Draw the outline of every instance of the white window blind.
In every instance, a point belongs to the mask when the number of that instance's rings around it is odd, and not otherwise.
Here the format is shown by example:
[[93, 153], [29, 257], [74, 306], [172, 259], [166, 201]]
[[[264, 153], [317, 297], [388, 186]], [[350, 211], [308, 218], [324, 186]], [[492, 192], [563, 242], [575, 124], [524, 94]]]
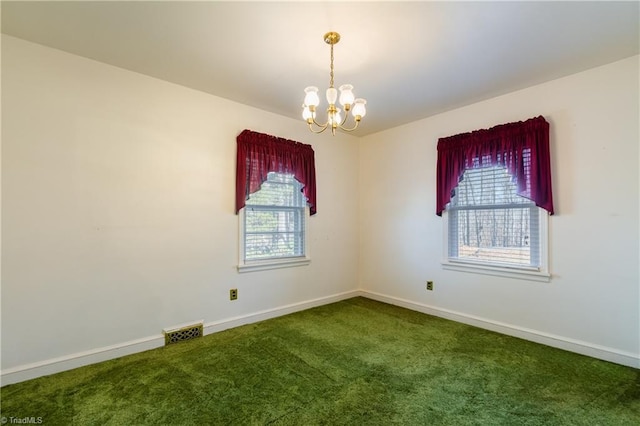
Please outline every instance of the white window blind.
[[505, 266], [536, 269], [540, 267], [540, 236], [538, 208], [533, 202], [516, 194], [516, 185], [505, 168], [498, 166], [468, 169], [464, 174], [447, 209], [449, 215], [448, 226], [448, 253], [449, 259]]
[[305, 240], [306, 200], [301, 191], [302, 186], [292, 175], [272, 172], [268, 174], [267, 180], [262, 184], [261, 189], [251, 195], [244, 208], [244, 260], [246, 261], [284, 258], [305, 256]]

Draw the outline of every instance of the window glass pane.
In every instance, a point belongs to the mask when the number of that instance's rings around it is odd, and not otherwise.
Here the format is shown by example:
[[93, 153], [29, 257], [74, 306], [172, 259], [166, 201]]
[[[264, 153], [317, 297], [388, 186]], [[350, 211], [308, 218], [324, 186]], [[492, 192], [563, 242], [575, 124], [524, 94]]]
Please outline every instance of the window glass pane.
[[531, 204], [531, 201], [516, 194], [516, 185], [511, 176], [505, 168], [501, 167], [489, 167], [491, 168], [474, 169], [466, 170], [458, 186], [455, 191], [456, 193], [451, 202], [451, 206], [479, 206], [513, 204]]
[[244, 230], [245, 260], [261, 260], [273, 258], [305, 256], [304, 228], [306, 200], [301, 191], [302, 185], [291, 175], [275, 173], [269, 173], [267, 181], [263, 183], [260, 190], [253, 194], [247, 202], [244, 213], [245, 226]]
[[449, 212], [449, 258], [492, 264], [535, 267], [539, 266], [539, 249], [537, 208], [533, 202], [516, 194], [516, 186], [506, 169], [501, 167], [491, 167], [479, 169], [468, 169], [464, 174], [448, 208]]
[[292, 211], [266, 210], [248, 207], [245, 213], [247, 225], [246, 238], [246, 258], [280, 257], [287, 256], [298, 256], [303, 255], [304, 234], [301, 230], [302, 216], [301, 212], [296, 210]]
[[262, 185], [260, 190], [250, 195], [249, 201], [248, 199], [245, 205], [281, 206], [293, 206], [304, 207], [306, 203], [305, 197], [302, 193], [302, 185], [291, 175], [276, 173], [273, 172], [268, 174], [268, 179]]
[[531, 223], [532, 209], [528, 207], [524, 208], [458, 210], [450, 222], [452, 236], [456, 239], [456, 244], [452, 246], [456, 248], [457, 253], [450, 253], [455, 257], [471, 260], [522, 265], [532, 265], [531, 239], [532, 231]]

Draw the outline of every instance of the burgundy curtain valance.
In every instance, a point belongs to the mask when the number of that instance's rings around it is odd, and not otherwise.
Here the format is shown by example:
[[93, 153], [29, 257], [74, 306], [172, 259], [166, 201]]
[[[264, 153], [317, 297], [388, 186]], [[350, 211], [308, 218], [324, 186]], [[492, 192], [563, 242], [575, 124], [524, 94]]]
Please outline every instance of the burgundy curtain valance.
[[500, 125], [494, 127], [442, 138], [438, 141], [436, 214], [440, 217], [466, 169], [500, 165], [506, 167], [516, 183], [518, 194], [535, 202], [535, 204], [552, 214], [554, 213], [552, 196], [549, 145], [549, 123], [541, 116], [521, 122], [517, 122]]
[[236, 205], [236, 214], [243, 208], [250, 195], [258, 190], [266, 179], [269, 172], [274, 172], [292, 174], [303, 186], [302, 191], [306, 198], [310, 207], [310, 214], [314, 215], [317, 209], [314, 152], [311, 146], [294, 141], [248, 130], [244, 130], [237, 138]]

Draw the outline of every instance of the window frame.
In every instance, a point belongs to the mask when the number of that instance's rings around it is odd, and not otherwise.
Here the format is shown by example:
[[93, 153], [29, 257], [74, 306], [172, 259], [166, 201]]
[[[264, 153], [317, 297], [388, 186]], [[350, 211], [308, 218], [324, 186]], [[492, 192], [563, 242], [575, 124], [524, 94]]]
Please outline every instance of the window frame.
[[[311, 260], [309, 254], [308, 232], [310, 215], [310, 209], [307, 202], [304, 207], [280, 206], [261, 205], [255, 206], [248, 204], [243, 207], [238, 214], [239, 220], [239, 260], [237, 268], [239, 272], [247, 272], [264, 270], [308, 265]], [[246, 215], [247, 209], [256, 208], [266, 211], [284, 211], [289, 212], [302, 210], [303, 220], [302, 233], [303, 231], [302, 246], [303, 254], [299, 256], [275, 257], [263, 259], [246, 260]], [[291, 173], [277, 173], [279, 174], [290, 175], [297, 180]], [[301, 195], [304, 201], [304, 195]]]
[[[518, 195], [513, 179], [506, 168], [498, 164], [487, 167], [474, 167], [466, 170], [455, 189], [455, 195], [452, 194], [451, 200], [445, 207], [443, 218], [444, 231], [443, 264], [444, 269], [481, 273], [503, 276], [548, 281], [550, 277], [548, 269], [548, 215], [546, 211], [536, 206], [534, 202]], [[523, 209], [528, 210], [527, 218], [530, 230], [530, 261], [528, 265], [500, 261], [496, 259], [476, 259], [465, 256], [460, 257], [459, 247], [460, 229], [458, 225], [458, 212], [485, 211], [508, 211], [513, 209]], [[467, 198], [472, 193], [472, 202]], [[494, 221], [492, 227], [497, 226]]]
[[450, 209], [445, 209], [442, 214], [443, 222], [443, 258], [441, 262], [443, 269], [448, 270], [473, 273], [528, 280], [543, 282], [549, 282], [551, 277], [549, 270], [548, 241], [548, 213], [543, 209], [539, 207], [533, 207], [537, 210], [538, 230], [540, 265], [539, 267], [511, 265], [500, 265], [487, 262], [482, 262], [465, 259], [458, 259], [449, 257], [449, 231]]

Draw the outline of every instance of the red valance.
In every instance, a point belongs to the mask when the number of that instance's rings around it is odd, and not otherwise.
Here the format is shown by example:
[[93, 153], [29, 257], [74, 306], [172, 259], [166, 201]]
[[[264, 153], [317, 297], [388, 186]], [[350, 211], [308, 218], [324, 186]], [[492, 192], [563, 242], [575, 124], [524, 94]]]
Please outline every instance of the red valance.
[[266, 179], [269, 172], [274, 172], [292, 174], [303, 186], [302, 192], [306, 197], [310, 207], [310, 214], [314, 215], [317, 209], [314, 152], [311, 146], [294, 141], [248, 130], [244, 130], [237, 138], [236, 206], [236, 214], [243, 208], [250, 195], [258, 190]]
[[518, 194], [535, 202], [535, 204], [553, 214], [553, 207], [549, 147], [549, 123], [541, 116], [521, 122], [517, 122], [500, 125], [494, 127], [442, 138], [438, 142], [436, 215], [441, 216], [466, 168], [477, 168], [498, 165], [506, 167], [516, 183]]

